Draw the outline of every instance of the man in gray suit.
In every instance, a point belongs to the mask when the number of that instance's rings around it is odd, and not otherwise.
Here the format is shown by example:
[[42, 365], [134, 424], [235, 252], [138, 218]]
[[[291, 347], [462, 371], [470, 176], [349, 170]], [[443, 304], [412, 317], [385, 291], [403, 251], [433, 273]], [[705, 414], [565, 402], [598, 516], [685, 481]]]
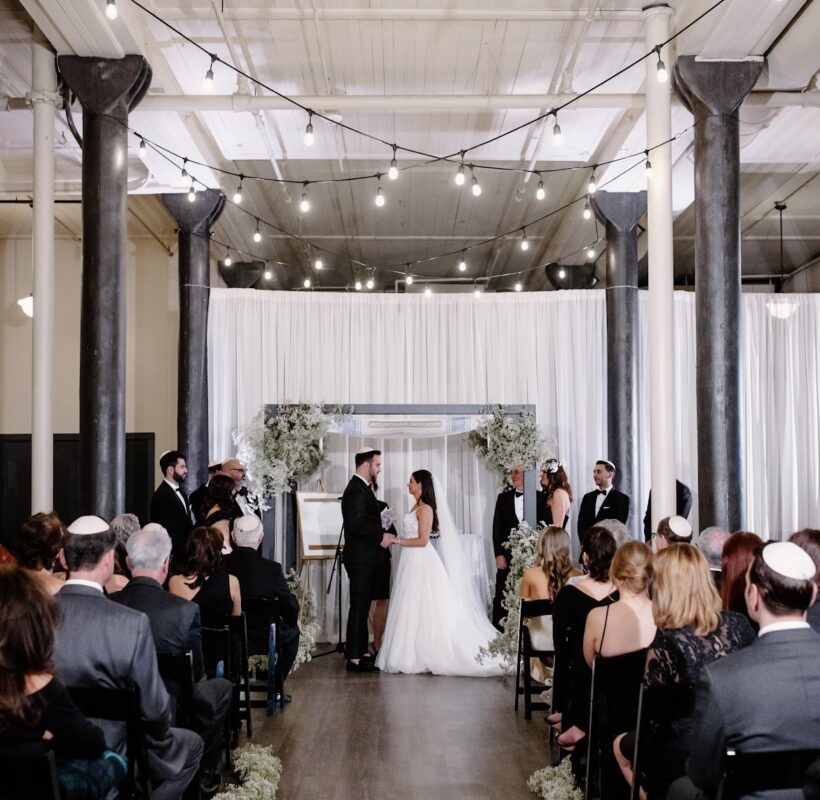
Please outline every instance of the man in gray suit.
[[[158, 672], [156, 653], [148, 619], [144, 614], [109, 601], [103, 594], [103, 587], [113, 573], [115, 535], [100, 517], [87, 516], [78, 518], [67, 530], [62, 558], [70, 576], [58, 595], [61, 613], [55, 644], [56, 674], [67, 687], [123, 688], [132, 684], [139, 689], [143, 729], [147, 737], [149, 774], [152, 783], [159, 782], [153, 792], [154, 800], [179, 800], [196, 773], [203, 750], [202, 738], [194, 732], [170, 727], [171, 715], [169, 697]], [[107, 746], [121, 752], [125, 750], [125, 724], [101, 720], [94, 720], [104, 731]]]
[[[806, 611], [813, 601], [817, 590], [814, 584], [815, 565], [805, 551], [790, 542], [774, 542], [758, 548], [746, 577], [745, 599], [750, 615], [760, 626], [757, 642], [704, 668], [698, 684], [686, 776], [673, 783], [667, 800], [680, 800], [715, 796], [722, 778], [724, 752], [730, 747], [740, 753], [817, 748], [820, 737], [820, 638], [805, 621]], [[760, 793], [754, 797], [771, 797], [780, 800], [803, 800], [803, 791], [796, 789]]]

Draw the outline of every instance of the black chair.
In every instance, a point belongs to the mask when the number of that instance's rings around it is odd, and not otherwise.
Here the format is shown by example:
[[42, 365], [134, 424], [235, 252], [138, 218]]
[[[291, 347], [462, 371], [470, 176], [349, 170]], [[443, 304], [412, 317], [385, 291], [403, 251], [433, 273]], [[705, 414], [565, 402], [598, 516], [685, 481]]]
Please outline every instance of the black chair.
[[[206, 677], [212, 678], [220, 676], [232, 681], [234, 687], [232, 697], [231, 712], [226, 716], [224, 736], [225, 762], [227, 770], [232, 770], [232, 748], [238, 744], [234, 739], [232, 721], [240, 719], [239, 696], [239, 690], [235, 675], [235, 664], [237, 660], [232, 652], [233, 648], [230, 626], [226, 624], [221, 627], [217, 628], [201, 626], [201, 637]], [[222, 672], [219, 676], [218, 665], [222, 664]], [[249, 728], [248, 737], [252, 736]]]
[[67, 687], [73, 702], [84, 715], [92, 720], [98, 719], [126, 723], [126, 755], [128, 762], [128, 769], [126, 778], [120, 789], [119, 798], [133, 798], [137, 792], [141, 792], [143, 797], [151, 800], [151, 786], [148, 777], [147, 750], [142, 725], [139, 692], [137, 688], [133, 687], [118, 689], [94, 687]]
[[762, 792], [792, 790], [803, 790], [806, 774], [811, 766], [820, 758], [820, 749], [788, 750], [738, 753], [733, 749], [727, 749], [724, 758], [723, 778], [721, 783], [720, 796], [722, 800], [737, 800], [744, 796]]
[[[531, 720], [533, 710], [548, 710], [551, 705], [543, 701], [533, 701], [531, 696], [549, 689], [546, 685], [538, 682], [533, 682], [531, 671], [531, 658], [540, 658], [544, 660], [554, 660], [554, 650], [541, 650], [533, 647], [527, 620], [541, 617], [552, 616], [553, 610], [553, 603], [548, 600], [521, 600], [520, 605], [516, 672], [515, 693], [515, 710], [518, 711], [519, 703], [519, 698], [522, 694], [524, 698], [525, 720]], [[523, 667], [523, 687], [521, 682]]]
[[[242, 598], [243, 607], [248, 614], [257, 619], [266, 619], [271, 621], [268, 642], [268, 673], [266, 681], [253, 681], [250, 690], [264, 691], [266, 695], [265, 701], [252, 701], [252, 707], [266, 707], [267, 717], [272, 715], [274, 705], [284, 706], [285, 693], [284, 686], [285, 675], [278, 676], [276, 666], [281, 658], [281, 643], [279, 623], [280, 618], [279, 609], [279, 601], [277, 597], [260, 597], [249, 596]], [[279, 700], [275, 701], [278, 694]]]
[[225, 623], [230, 630], [231, 644], [234, 656], [235, 667], [231, 679], [234, 683], [239, 719], [245, 721], [247, 737], [252, 738], [253, 731], [251, 711], [252, 705], [248, 662], [249, 658], [248, 652], [247, 619], [244, 610], [239, 616], [225, 616]]
[[13, 749], [0, 751], [0, 800], [60, 800], [61, 796], [55, 754], [50, 750], [35, 754], [17, 751]]
[[188, 651], [184, 653], [157, 653], [157, 662], [160, 675], [171, 698], [174, 715], [173, 724], [183, 727], [191, 727], [194, 717], [193, 685], [194, 685], [192, 652]]

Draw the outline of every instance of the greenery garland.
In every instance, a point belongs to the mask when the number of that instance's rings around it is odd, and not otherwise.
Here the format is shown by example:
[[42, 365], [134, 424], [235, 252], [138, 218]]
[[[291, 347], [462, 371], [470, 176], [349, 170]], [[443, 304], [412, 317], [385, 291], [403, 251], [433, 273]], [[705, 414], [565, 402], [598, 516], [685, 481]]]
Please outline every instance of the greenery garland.
[[506, 613], [500, 622], [502, 629], [486, 648], [480, 648], [479, 661], [483, 663], [483, 659], [489, 657], [501, 657], [508, 674], [514, 672], [517, 655], [520, 612], [519, 584], [525, 570], [533, 566], [535, 562], [535, 548], [541, 529], [534, 529], [525, 521], [512, 531], [505, 544], [511, 551], [510, 569], [505, 583], [501, 604]]
[[526, 469], [534, 467], [543, 460], [546, 444], [544, 439], [539, 431], [532, 413], [526, 410], [514, 415], [506, 414], [501, 405], [490, 413], [481, 424], [468, 434], [468, 442], [487, 463], [489, 469], [497, 475], [502, 486], [508, 482], [510, 469], [520, 465]]
[[527, 783], [529, 790], [544, 800], [583, 800], [583, 792], [576, 786], [572, 768], [571, 759], [565, 758], [556, 766], [548, 766], [535, 771], [529, 778]]
[[282, 773], [282, 761], [274, 755], [270, 746], [264, 747], [253, 744], [246, 744], [236, 750], [234, 757], [234, 773], [237, 784], [231, 786], [214, 796], [213, 800], [273, 800], [276, 796]]

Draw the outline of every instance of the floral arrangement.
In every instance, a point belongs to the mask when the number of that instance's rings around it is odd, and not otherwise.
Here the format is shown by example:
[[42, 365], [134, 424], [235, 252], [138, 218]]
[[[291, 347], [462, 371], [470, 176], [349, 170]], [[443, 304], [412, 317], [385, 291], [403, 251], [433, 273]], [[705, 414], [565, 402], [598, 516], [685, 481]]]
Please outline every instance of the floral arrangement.
[[[299, 619], [300, 635], [298, 651], [290, 672], [295, 671], [301, 665], [310, 661], [317, 642], [317, 638], [320, 632], [320, 627], [317, 610], [312, 593], [306, 590], [303, 585], [300, 577], [294, 570], [290, 570], [285, 576], [290, 589], [299, 601]], [[264, 655], [254, 655], [248, 658], [248, 669], [259, 672], [268, 672], [268, 657]]]
[[528, 410], [516, 415], [505, 414], [503, 408], [499, 406], [489, 414], [482, 424], [469, 433], [468, 442], [487, 463], [490, 470], [497, 474], [502, 485], [508, 482], [510, 469], [519, 465], [530, 468], [538, 464], [542, 459], [546, 444], [536, 425], [534, 417]]
[[326, 462], [322, 450], [322, 440], [332, 420], [344, 412], [341, 408], [327, 415], [321, 404], [280, 404], [276, 413], [267, 417], [264, 406], [248, 425], [234, 432], [233, 439], [238, 448], [237, 457], [247, 465], [246, 481], [249, 503], [254, 508], [268, 511], [267, 498], [282, 492], [289, 492], [294, 479], [310, 476]]
[[502, 606], [507, 613], [501, 620], [502, 631], [484, 648], [480, 648], [479, 661], [487, 657], [500, 656], [503, 660], [508, 673], [514, 671], [517, 654], [520, 611], [519, 584], [525, 570], [533, 566], [535, 561], [535, 548], [540, 531], [531, 527], [527, 522], [522, 522], [518, 527], [512, 530], [508, 539], [505, 543], [511, 551], [511, 559], [509, 573], [506, 580], [502, 600]]
[[562, 760], [556, 767], [548, 766], [535, 771], [529, 778], [527, 784], [530, 791], [544, 800], [583, 800], [583, 792], [576, 786], [572, 770], [571, 758]]
[[271, 747], [264, 747], [253, 744], [246, 744], [235, 751], [234, 758], [234, 769], [238, 783], [215, 795], [214, 800], [271, 800], [275, 798], [282, 773], [282, 764], [279, 758], [273, 755]]
[[383, 531], [388, 531], [392, 528], [394, 528], [398, 518], [396, 511], [388, 506], [381, 511], [381, 523]]

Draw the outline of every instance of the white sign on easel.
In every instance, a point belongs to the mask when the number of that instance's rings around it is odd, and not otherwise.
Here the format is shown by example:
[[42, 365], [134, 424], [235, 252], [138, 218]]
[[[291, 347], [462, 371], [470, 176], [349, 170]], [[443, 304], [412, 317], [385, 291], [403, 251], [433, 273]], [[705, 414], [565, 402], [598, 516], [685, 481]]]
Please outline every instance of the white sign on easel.
[[343, 522], [340, 497], [342, 492], [334, 493], [311, 491], [301, 491], [296, 493], [297, 523], [301, 560], [328, 560], [334, 558]]

